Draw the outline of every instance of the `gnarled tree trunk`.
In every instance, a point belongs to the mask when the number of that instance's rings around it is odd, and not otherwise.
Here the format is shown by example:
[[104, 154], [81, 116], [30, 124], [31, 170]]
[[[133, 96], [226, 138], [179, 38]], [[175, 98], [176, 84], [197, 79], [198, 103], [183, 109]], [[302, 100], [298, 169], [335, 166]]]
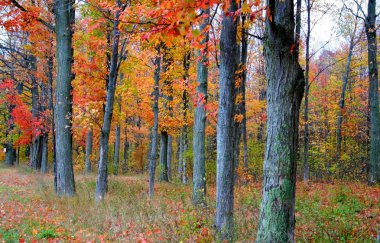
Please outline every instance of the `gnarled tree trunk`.
[[263, 194], [260, 212], [260, 217], [258, 229], [257, 242], [294, 242], [295, 208], [296, 165], [298, 142], [299, 111], [304, 89], [304, 79], [303, 72], [298, 62], [297, 53], [292, 50], [295, 44], [294, 23], [294, 5], [293, 0], [268, 0], [268, 10], [272, 14], [270, 18], [266, 17], [266, 30], [264, 44], [264, 52], [267, 64], [266, 69], [268, 82], [267, 105], [267, 137], [263, 179]]

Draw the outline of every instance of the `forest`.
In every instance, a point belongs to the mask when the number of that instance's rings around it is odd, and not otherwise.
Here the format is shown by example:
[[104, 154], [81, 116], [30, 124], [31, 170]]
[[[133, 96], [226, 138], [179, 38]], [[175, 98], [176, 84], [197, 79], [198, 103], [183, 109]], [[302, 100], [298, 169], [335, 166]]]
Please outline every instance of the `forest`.
[[378, 43], [380, 4], [373, 0], [60, 0], [0, 0], [0, 162], [0, 242], [380, 242], [380, 123], [378, 69]]

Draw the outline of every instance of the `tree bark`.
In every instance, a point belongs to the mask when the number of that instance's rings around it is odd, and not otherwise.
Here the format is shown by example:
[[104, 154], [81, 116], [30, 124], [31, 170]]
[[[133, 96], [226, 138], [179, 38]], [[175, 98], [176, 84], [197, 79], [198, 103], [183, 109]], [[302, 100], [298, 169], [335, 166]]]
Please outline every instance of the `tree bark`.
[[160, 46], [157, 46], [157, 56], [154, 62], [155, 66], [154, 79], [155, 82], [154, 87], [154, 94], [153, 92], [154, 98], [153, 110], [154, 116], [154, 123], [152, 131], [152, 138], [151, 149], [149, 157], [149, 195], [152, 199], [154, 195], [155, 174], [156, 168], [157, 149], [158, 137], [158, 120], [159, 110], [158, 106], [159, 92], [159, 84], [161, 67]]
[[[235, 81], [238, 62], [237, 58], [238, 46], [236, 41], [237, 31], [237, 22], [234, 16], [223, 13], [222, 28], [220, 39], [220, 92], [217, 127], [217, 175], [216, 182], [217, 186], [216, 193], [216, 226], [217, 238], [222, 241], [226, 240], [233, 241], [233, 215], [234, 193], [234, 128], [235, 124], [234, 120], [235, 92]], [[237, 9], [236, 1], [231, 0], [228, 12], [233, 14]]]
[[127, 135], [128, 133], [127, 125], [128, 127], [127, 117], [125, 120], [124, 137], [125, 135], [124, 141], [123, 156], [123, 160], [122, 173], [126, 173], [128, 170], [128, 163], [129, 153], [128, 155], [129, 147], [129, 143]]
[[197, 63], [197, 86], [196, 91], [197, 101], [194, 114], [193, 141], [193, 196], [192, 200], [194, 205], [199, 206], [206, 206], [206, 186], [205, 163], [205, 140], [206, 118], [207, 89], [208, 75], [208, 50], [209, 32], [204, 32], [210, 21], [209, 15], [211, 10], [207, 8], [204, 13], [208, 16], [204, 20], [200, 27], [200, 31], [202, 31], [203, 39], [201, 43], [204, 47], [203, 51], [199, 49], [198, 53], [199, 59]]
[[271, 14], [270, 18], [266, 17], [265, 23], [266, 27], [264, 45], [264, 52], [267, 65], [266, 70], [268, 82], [267, 105], [267, 137], [263, 178], [263, 192], [257, 238], [256, 242], [294, 242], [295, 205], [296, 163], [297, 157], [299, 114], [300, 106], [304, 90], [304, 77], [295, 52], [291, 49], [295, 46], [294, 21], [294, 5], [293, 0], [268, 0], [268, 10]]
[[[120, 154], [120, 138], [121, 128], [119, 122], [116, 126], [115, 135], [114, 155], [113, 162], [114, 166], [113, 171], [114, 175], [117, 175], [119, 170]], [[120, 96], [117, 102], [117, 103], [120, 114], [121, 112], [121, 98]]]
[[242, 70], [242, 78], [241, 91], [242, 95], [241, 112], [243, 116], [243, 119], [241, 125], [241, 134], [243, 137], [243, 161], [244, 169], [248, 171], [248, 150], [247, 137], [246, 116], [246, 92], [247, 70], [248, 48], [248, 38], [247, 31], [248, 31], [245, 25], [246, 21], [246, 17], [244, 14], [242, 17], [242, 32], [241, 53], [241, 60]]
[[[171, 118], [173, 115], [172, 106], [171, 102], [173, 101], [173, 92], [172, 81], [170, 76], [167, 72], [169, 71], [170, 65], [172, 65], [173, 61], [172, 55], [169, 51], [169, 49], [164, 42], [161, 43], [163, 50], [163, 85], [162, 90], [164, 90], [167, 92], [162, 92], [164, 100], [164, 106], [165, 110]], [[169, 140], [168, 127], [164, 126], [161, 130], [161, 138], [160, 142], [161, 146], [160, 151], [160, 163], [161, 171], [160, 180], [169, 182], [168, 169], [168, 156]]]
[[343, 111], [345, 104], [345, 95], [347, 87], [350, 72], [350, 68], [353, 51], [355, 44], [356, 44], [354, 38], [355, 38], [357, 25], [355, 21], [355, 24], [353, 32], [350, 38], [350, 42], [348, 54], [346, 64], [342, 87], [340, 100], [339, 103], [339, 107], [337, 123], [337, 157], [339, 161], [341, 157], [341, 152], [342, 134], [341, 134], [343, 119]]
[[110, 68], [108, 78], [107, 92], [105, 110], [103, 119], [103, 123], [101, 131], [100, 146], [100, 151], [98, 167], [98, 175], [97, 179], [95, 200], [98, 202], [104, 200], [105, 195], [108, 190], [108, 172], [107, 172], [109, 141], [110, 131], [112, 119], [115, 94], [119, 63], [118, 61], [119, 57], [119, 43], [120, 39], [119, 20], [121, 14], [125, 7], [119, 0], [115, 0], [119, 8], [115, 12], [113, 23], [113, 27], [112, 48]]
[[180, 160], [182, 171], [181, 175], [182, 175], [180, 179], [181, 179], [182, 184], [187, 184], [188, 180], [187, 173], [187, 166], [188, 168], [187, 161], [187, 154], [186, 156], [188, 149], [188, 141], [187, 130], [187, 126], [183, 126], [181, 130], [181, 143], [180, 156]]
[[6, 148], [5, 161], [5, 165], [8, 166], [13, 166], [15, 161], [14, 154], [14, 150], [13, 145], [12, 143], [8, 143], [4, 145], [5, 150]]
[[48, 79], [48, 86], [47, 90], [49, 94], [48, 95], [49, 97], [48, 106], [51, 111], [52, 116], [51, 119], [52, 119], [51, 124], [52, 143], [53, 151], [53, 163], [54, 183], [54, 189], [57, 194], [57, 174], [56, 153], [56, 143], [55, 122], [55, 111], [54, 104], [53, 99], [54, 101], [53, 83], [54, 79], [53, 78], [53, 66], [54, 60], [52, 56], [49, 56], [47, 63], [48, 67], [47, 75]]
[[168, 149], [168, 133], [165, 131], [161, 131], [160, 144], [160, 165], [161, 169], [160, 180], [168, 182], [169, 181], [168, 176], [168, 167], [167, 163]]
[[57, 66], [56, 99], [55, 117], [56, 125], [56, 142], [55, 146], [57, 155], [56, 160], [57, 186], [56, 192], [60, 196], [73, 196], [75, 193], [75, 185], [72, 158], [72, 135], [71, 131], [72, 121], [72, 89], [71, 82], [73, 78], [72, 67], [73, 59], [72, 36], [73, 35], [72, 26], [75, 20], [75, 16], [74, 1], [70, 0], [55, 0], [55, 7], [54, 11], [55, 17], [56, 47]]
[[379, 148], [380, 140], [380, 119], [379, 106], [378, 83], [378, 75], [377, 52], [376, 24], [376, 0], [368, 0], [368, 13], [366, 18], [366, 22], [365, 26], [368, 44], [368, 59], [369, 81], [370, 82], [369, 89], [370, 123], [370, 150], [369, 173], [369, 183], [371, 184], [380, 183], [380, 146]]
[[177, 148], [176, 156], [177, 160], [177, 177], [180, 182], [182, 178], [182, 146], [182, 137], [180, 133], [179, 137], [178, 135], [176, 140]]
[[92, 169], [90, 157], [92, 153], [93, 141], [93, 130], [91, 127], [87, 132], [86, 146], [85, 153], [85, 165], [86, 173], [91, 173]]
[[[307, 16], [307, 22], [306, 41], [305, 46], [306, 44], [306, 55], [305, 60], [306, 58], [305, 75], [305, 81], [304, 104], [304, 119], [305, 125], [304, 130], [305, 128], [304, 143], [304, 148], [303, 177], [303, 181], [307, 181], [309, 180], [310, 168], [308, 159], [309, 155], [309, 123], [308, 119], [309, 107], [309, 78], [310, 56], [310, 42], [311, 28], [310, 24], [311, 18], [310, 19], [311, 11], [311, 7], [310, 0], [306, 0]], [[295, 41], [298, 42], [298, 40]]]
[[[37, 79], [34, 74], [37, 70], [36, 64], [37, 60], [34, 55], [30, 54], [27, 59], [29, 68], [33, 73], [31, 75], [31, 92], [32, 100], [31, 98], [32, 108], [32, 116], [36, 121], [39, 117], [41, 111], [40, 102], [41, 102], [40, 97], [40, 93], [38, 88], [39, 86]], [[32, 142], [30, 146], [30, 166], [37, 170], [41, 170], [42, 148], [42, 135], [35, 136], [36, 131], [34, 130], [32, 133]]]
[[172, 177], [172, 157], [173, 153], [172, 142], [172, 136], [169, 135], [168, 137], [168, 141], [167, 156], [167, 168], [168, 180], [170, 181]]
[[42, 137], [42, 146], [41, 151], [42, 149], [41, 160], [41, 171], [43, 174], [47, 173], [48, 161], [48, 134], [44, 134]]

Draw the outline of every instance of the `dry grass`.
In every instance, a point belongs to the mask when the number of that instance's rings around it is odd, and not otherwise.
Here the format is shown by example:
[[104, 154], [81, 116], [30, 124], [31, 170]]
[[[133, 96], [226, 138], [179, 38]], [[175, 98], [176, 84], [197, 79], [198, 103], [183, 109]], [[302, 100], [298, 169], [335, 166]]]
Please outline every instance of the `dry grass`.
[[[191, 187], [172, 183], [157, 183], [155, 199], [150, 201], [147, 192], [148, 185], [147, 176], [109, 176], [109, 192], [103, 204], [95, 205], [94, 197], [96, 175], [76, 175], [77, 196], [70, 198], [56, 198], [53, 189], [53, 179], [51, 175], [44, 176], [29, 170], [0, 168], [0, 237], [7, 241], [22, 239], [26, 240], [52, 238], [57, 240], [92, 241], [147, 242], [214, 242], [213, 231], [215, 188], [210, 186], [208, 190], [208, 208], [198, 211], [191, 204]], [[341, 185], [317, 184], [307, 185], [299, 183], [297, 193], [297, 241], [334, 242], [339, 241], [343, 242], [374, 241], [376, 230], [380, 227], [379, 206], [380, 191], [378, 187], [369, 188], [362, 184]], [[240, 242], [253, 242], [255, 237], [260, 199], [260, 184], [237, 187], [235, 201], [236, 240]]]

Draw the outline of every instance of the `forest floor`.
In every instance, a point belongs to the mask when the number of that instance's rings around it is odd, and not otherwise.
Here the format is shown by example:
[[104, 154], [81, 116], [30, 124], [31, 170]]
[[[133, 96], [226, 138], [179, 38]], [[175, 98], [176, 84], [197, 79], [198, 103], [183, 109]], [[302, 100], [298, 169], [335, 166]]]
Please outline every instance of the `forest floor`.
[[[57, 198], [53, 192], [53, 175], [43, 175], [24, 168], [0, 168], [0, 242], [72, 241], [77, 242], [89, 241], [96, 242], [118, 241], [125, 242], [213, 242], [213, 225], [215, 210], [215, 186], [208, 186], [208, 208], [198, 211], [191, 206], [191, 187], [172, 183], [157, 183], [154, 201], [150, 200], [147, 194], [148, 181], [146, 176], [109, 176], [109, 192], [104, 203], [96, 206], [94, 202], [95, 175], [76, 174], [77, 197], [69, 198]], [[302, 242], [374, 242], [380, 225], [380, 187], [372, 187], [359, 183], [344, 184], [340, 183], [329, 184], [323, 183], [297, 184], [296, 221], [296, 240]], [[236, 241], [241, 242], [253, 242], [256, 234], [261, 190], [259, 183], [236, 187], [235, 207]]]

